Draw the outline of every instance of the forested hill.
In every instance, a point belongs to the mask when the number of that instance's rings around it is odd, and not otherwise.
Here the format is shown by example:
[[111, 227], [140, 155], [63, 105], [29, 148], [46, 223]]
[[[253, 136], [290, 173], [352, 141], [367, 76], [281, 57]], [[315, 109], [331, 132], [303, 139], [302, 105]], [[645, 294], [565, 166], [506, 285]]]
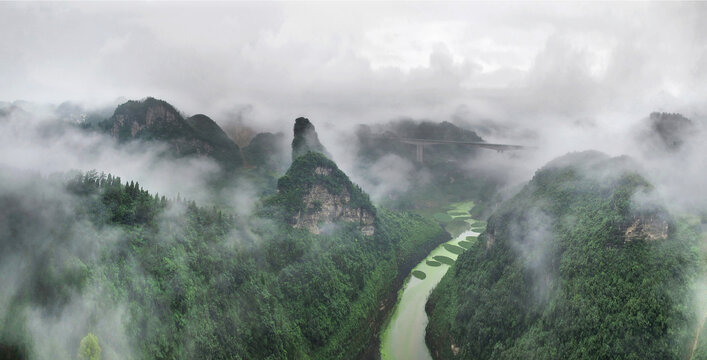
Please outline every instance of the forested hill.
[[[390, 302], [411, 266], [449, 236], [435, 223], [413, 214], [375, 209], [375, 234], [366, 235], [358, 223], [334, 221], [327, 230], [315, 235], [306, 228], [295, 228], [275, 212], [256, 211], [257, 215], [235, 215], [230, 211], [200, 207], [189, 201], [163, 198], [152, 194], [135, 183], [92, 172], [71, 178], [30, 176], [20, 179], [11, 172], [0, 172], [0, 263], [3, 272], [0, 314], [0, 359], [76, 358], [77, 352], [100, 346], [103, 358], [168, 359], [356, 359], [370, 347]], [[332, 184], [332, 189], [348, 187], [344, 184]]]
[[696, 229], [670, 217], [659, 203], [653, 200], [652, 187], [628, 158], [611, 158], [593, 151], [567, 155], [552, 162], [537, 172], [532, 180], [515, 196], [501, 205], [489, 219], [487, 229], [473, 248], [462, 254], [431, 295], [426, 306], [430, 319], [427, 329], [427, 342], [435, 359], [596, 359], [611, 358], [634, 359], [687, 359], [697, 323], [692, 285], [699, 268]]
[[179, 157], [186, 156], [206, 156], [212, 158], [226, 171], [232, 171], [242, 166], [243, 160], [239, 148], [215, 122], [205, 115], [196, 115], [186, 119], [170, 104], [162, 100], [149, 97], [140, 101], [129, 101], [118, 106], [111, 117], [99, 123], [98, 127], [121, 142], [134, 140], [157, 141], [167, 145], [171, 155]]
[[317, 234], [322, 230], [319, 228], [335, 222], [343, 222], [354, 223], [364, 234], [373, 235], [375, 231], [376, 210], [368, 196], [339, 169], [334, 162], [326, 158], [323, 154], [316, 152], [309, 152], [296, 158], [287, 173], [279, 179], [277, 184], [278, 192], [269, 202], [269, 208], [274, 208], [282, 219], [298, 228], [304, 227]]

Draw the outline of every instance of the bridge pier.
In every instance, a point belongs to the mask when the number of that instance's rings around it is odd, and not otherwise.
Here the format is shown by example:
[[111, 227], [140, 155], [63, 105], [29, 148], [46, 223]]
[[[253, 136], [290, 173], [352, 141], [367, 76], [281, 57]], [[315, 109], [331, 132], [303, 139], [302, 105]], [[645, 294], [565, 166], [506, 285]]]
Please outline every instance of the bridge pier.
[[417, 143], [419, 144], [416, 144], [416, 158], [417, 162], [422, 163], [423, 163], [423, 148], [424, 146], [425, 145]]

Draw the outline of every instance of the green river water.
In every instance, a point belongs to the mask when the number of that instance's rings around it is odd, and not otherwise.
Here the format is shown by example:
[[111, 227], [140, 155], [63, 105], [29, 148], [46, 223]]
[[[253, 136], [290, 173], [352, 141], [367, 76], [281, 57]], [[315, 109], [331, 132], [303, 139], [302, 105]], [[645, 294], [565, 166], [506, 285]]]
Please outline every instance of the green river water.
[[[385, 360], [428, 360], [432, 359], [425, 343], [425, 330], [428, 320], [424, 308], [428, 297], [433, 288], [437, 285], [450, 266], [443, 263], [437, 266], [429, 266], [426, 261], [435, 260], [435, 256], [445, 256], [456, 261], [457, 255], [447, 250], [442, 244], [429, 253], [427, 257], [414, 267], [411, 273], [415, 271], [422, 271], [426, 276], [422, 279], [411, 275], [407, 278], [399, 295], [397, 304], [381, 336], [381, 358]], [[466, 214], [474, 206], [472, 202], [450, 204], [454, 208], [446, 213], [454, 218], [463, 217], [462, 213]], [[476, 220], [470, 219], [464, 219], [470, 225], [467, 230], [445, 244], [458, 245], [460, 241], [465, 241], [469, 236], [473, 237], [478, 236], [479, 232], [470, 230]]]

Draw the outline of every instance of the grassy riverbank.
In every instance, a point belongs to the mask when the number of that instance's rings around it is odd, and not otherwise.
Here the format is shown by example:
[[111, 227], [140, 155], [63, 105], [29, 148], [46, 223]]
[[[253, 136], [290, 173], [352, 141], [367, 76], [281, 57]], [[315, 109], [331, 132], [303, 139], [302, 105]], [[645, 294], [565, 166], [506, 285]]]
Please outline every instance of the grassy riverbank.
[[[460, 221], [466, 223], [466, 229], [456, 233], [454, 238], [431, 251], [423, 260], [412, 269], [411, 276], [406, 279], [402, 289], [399, 293], [396, 306], [381, 335], [381, 359], [401, 359], [412, 360], [431, 359], [424, 340], [427, 317], [424, 310], [425, 303], [430, 292], [441, 279], [457, 257], [459, 252], [465, 249], [459, 244], [466, 241], [467, 237], [477, 236], [478, 233], [468, 229], [476, 222], [468, 214], [475, 204], [471, 201], [451, 204], [441, 212], [430, 212], [426, 215], [436, 219], [446, 221], [446, 226], [455, 221]], [[445, 223], [440, 221], [445, 228]]]

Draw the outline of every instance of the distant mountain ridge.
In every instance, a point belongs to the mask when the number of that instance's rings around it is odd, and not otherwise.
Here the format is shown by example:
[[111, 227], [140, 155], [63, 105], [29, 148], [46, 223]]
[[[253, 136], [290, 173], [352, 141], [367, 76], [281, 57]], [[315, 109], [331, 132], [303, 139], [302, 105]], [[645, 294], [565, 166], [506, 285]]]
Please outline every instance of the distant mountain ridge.
[[[446, 121], [439, 123], [428, 121], [417, 121], [410, 119], [403, 119], [380, 125], [360, 125], [356, 131], [356, 135], [360, 145], [358, 156], [362, 161], [373, 161], [387, 154], [392, 153], [411, 160], [415, 158], [414, 146], [394, 140], [396, 138], [408, 138], [476, 142], [485, 142], [475, 131], [465, 129]], [[477, 149], [470, 146], [449, 144], [442, 146], [429, 146], [424, 149], [428, 159], [442, 161], [452, 160], [456, 161], [463, 160], [477, 153]]]
[[664, 113], [652, 112], [649, 117], [651, 135], [657, 138], [655, 142], [667, 150], [672, 151], [680, 149], [689, 138], [697, 129], [695, 123], [691, 120], [678, 113]]
[[101, 128], [119, 141], [124, 142], [135, 140], [154, 141], [161, 141], [169, 146], [171, 154], [178, 157], [189, 156], [205, 156], [213, 159], [226, 171], [232, 171], [243, 166], [243, 159], [239, 148], [214, 121], [205, 115], [199, 114], [186, 119], [170, 104], [162, 100], [149, 97], [140, 101], [132, 100], [118, 106], [112, 116], [100, 124]]
[[247, 162], [247, 166], [262, 167], [273, 170], [278, 170], [286, 166], [289, 162], [289, 158], [287, 152], [287, 147], [285, 141], [285, 137], [283, 133], [274, 133], [265, 132], [256, 134], [247, 145], [242, 148], [243, 155]]

